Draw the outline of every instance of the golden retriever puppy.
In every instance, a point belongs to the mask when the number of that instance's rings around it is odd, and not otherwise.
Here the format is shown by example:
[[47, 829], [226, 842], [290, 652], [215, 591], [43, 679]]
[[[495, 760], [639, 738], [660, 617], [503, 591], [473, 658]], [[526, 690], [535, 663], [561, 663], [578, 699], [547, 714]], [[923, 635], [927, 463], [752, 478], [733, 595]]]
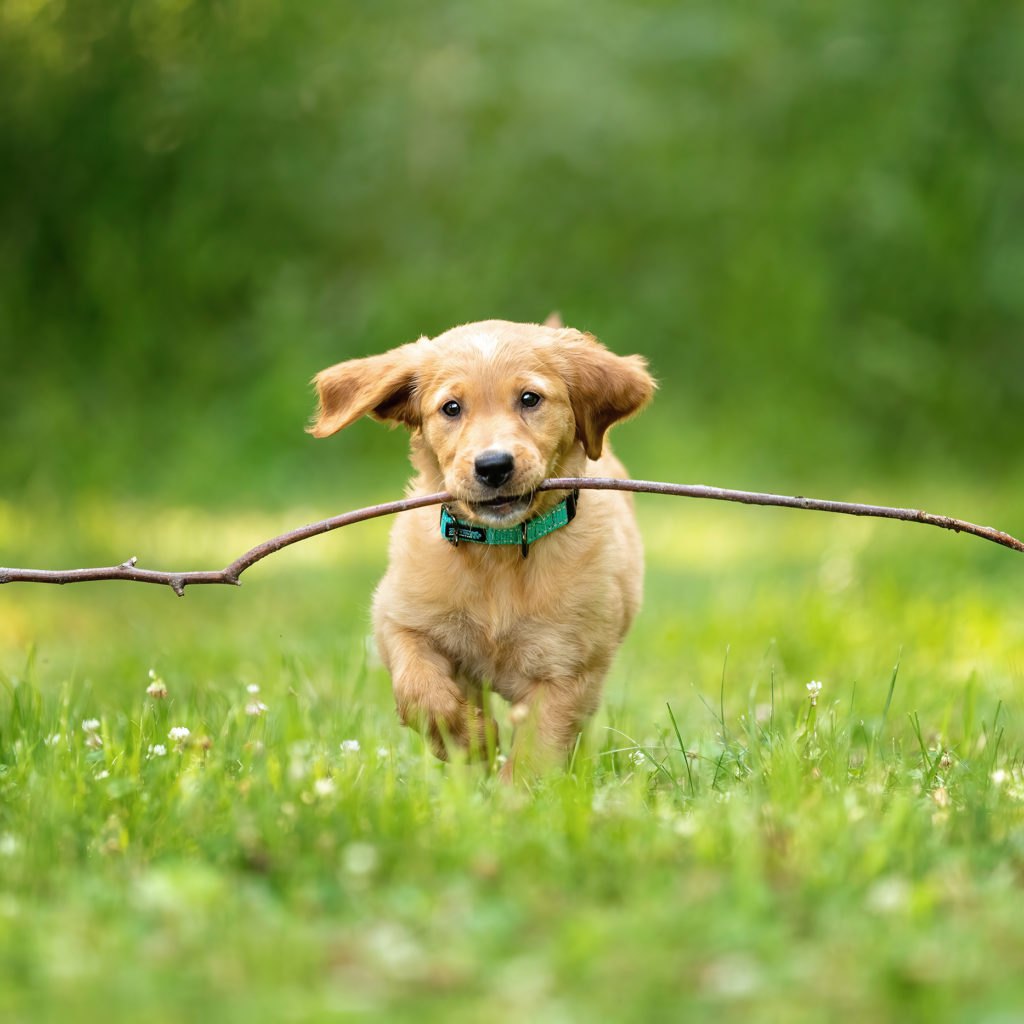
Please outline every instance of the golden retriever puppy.
[[588, 335], [568, 328], [493, 320], [465, 325], [376, 356], [339, 363], [316, 375], [320, 409], [310, 433], [328, 437], [363, 415], [404, 424], [411, 431], [412, 495], [449, 491], [451, 503], [400, 513], [392, 529], [389, 566], [374, 596], [373, 615], [377, 645], [391, 677], [400, 720], [422, 732], [439, 758], [458, 748], [484, 758], [494, 754], [499, 738], [487, 695], [492, 690], [511, 704], [515, 733], [502, 776], [507, 779], [562, 763], [600, 702], [604, 676], [641, 602], [644, 556], [629, 493], [614, 491], [536, 491], [545, 477], [625, 477], [625, 470], [604, 442], [609, 426], [644, 407], [655, 388], [642, 357], [614, 355]]

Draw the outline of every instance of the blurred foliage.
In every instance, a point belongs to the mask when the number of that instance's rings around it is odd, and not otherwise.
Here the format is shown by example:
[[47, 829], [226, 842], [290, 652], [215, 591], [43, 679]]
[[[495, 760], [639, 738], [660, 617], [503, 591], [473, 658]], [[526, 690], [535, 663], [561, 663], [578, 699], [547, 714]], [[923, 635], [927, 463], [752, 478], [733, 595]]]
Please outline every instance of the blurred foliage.
[[[323, 448], [301, 433], [312, 406], [307, 380], [322, 366], [486, 316], [539, 320], [554, 308], [619, 351], [645, 352], [663, 384], [659, 402], [624, 438], [634, 472], [752, 487], [871, 471], [1008, 473], [1020, 464], [1019, 423], [1024, 387], [1024, 6], [984, 0], [947, 4], [894, 4], [884, 0], [749, 5], [651, 0], [399, 3], [256, 0], [0, 0], [0, 468], [9, 494], [165, 491], [216, 501], [239, 495], [271, 500], [285, 485], [367, 474], [397, 440], [366, 424]], [[723, 468], [758, 471], [727, 479]]]

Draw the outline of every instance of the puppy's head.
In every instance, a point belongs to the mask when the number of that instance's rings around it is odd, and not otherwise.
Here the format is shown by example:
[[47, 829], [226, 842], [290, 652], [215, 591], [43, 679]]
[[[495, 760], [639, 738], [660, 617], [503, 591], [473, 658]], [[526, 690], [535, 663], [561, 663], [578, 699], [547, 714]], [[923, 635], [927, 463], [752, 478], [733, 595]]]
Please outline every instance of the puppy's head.
[[654, 385], [640, 356], [618, 357], [587, 335], [570, 328], [490, 321], [457, 327], [433, 339], [422, 339], [382, 355], [336, 364], [315, 377], [321, 406], [310, 432], [318, 437], [328, 436], [364, 415], [402, 423], [413, 431], [414, 461], [431, 485], [453, 494], [456, 516], [492, 526], [512, 526], [555, 505], [559, 496], [535, 491], [545, 477], [583, 474], [587, 458], [598, 459], [609, 426], [639, 410], [652, 396]]

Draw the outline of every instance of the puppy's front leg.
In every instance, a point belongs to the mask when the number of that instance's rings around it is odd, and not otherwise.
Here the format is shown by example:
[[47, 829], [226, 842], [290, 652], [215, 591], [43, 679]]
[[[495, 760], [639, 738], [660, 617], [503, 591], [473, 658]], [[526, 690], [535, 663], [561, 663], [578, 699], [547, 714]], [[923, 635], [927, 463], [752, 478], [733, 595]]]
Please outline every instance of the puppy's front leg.
[[500, 774], [504, 782], [527, 779], [547, 771], [564, 767], [588, 721], [600, 704], [601, 680], [582, 673], [578, 678], [547, 680], [533, 684], [526, 699], [514, 705], [511, 714], [515, 727], [511, 750]]
[[466, 752], [472, 758], [487, 759], [497, 750], [497, 723], [487, 715], [481, 704], [468, 700], [466, 690], [455, 681], [454, 667], [450, 659], [435, 647], [425, 634], [379, 622], [377, 634], [382, 658], [391, 675], [398, 714], [402, 722], [423, 734], [437, 758], [447, 760], [454, 749]]

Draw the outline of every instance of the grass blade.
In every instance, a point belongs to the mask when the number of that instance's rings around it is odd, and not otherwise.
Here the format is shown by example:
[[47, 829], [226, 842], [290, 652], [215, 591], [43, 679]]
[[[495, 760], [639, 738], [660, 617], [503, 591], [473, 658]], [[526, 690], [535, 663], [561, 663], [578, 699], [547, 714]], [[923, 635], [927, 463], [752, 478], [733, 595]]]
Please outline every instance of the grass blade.
[[681, 755], [687, 772], [690, 788], [691, 797], [696, 795], [696, 789], [688, 757], [677, 722], [669, 702], [666, 702], [666, 706], [679, 746]]

